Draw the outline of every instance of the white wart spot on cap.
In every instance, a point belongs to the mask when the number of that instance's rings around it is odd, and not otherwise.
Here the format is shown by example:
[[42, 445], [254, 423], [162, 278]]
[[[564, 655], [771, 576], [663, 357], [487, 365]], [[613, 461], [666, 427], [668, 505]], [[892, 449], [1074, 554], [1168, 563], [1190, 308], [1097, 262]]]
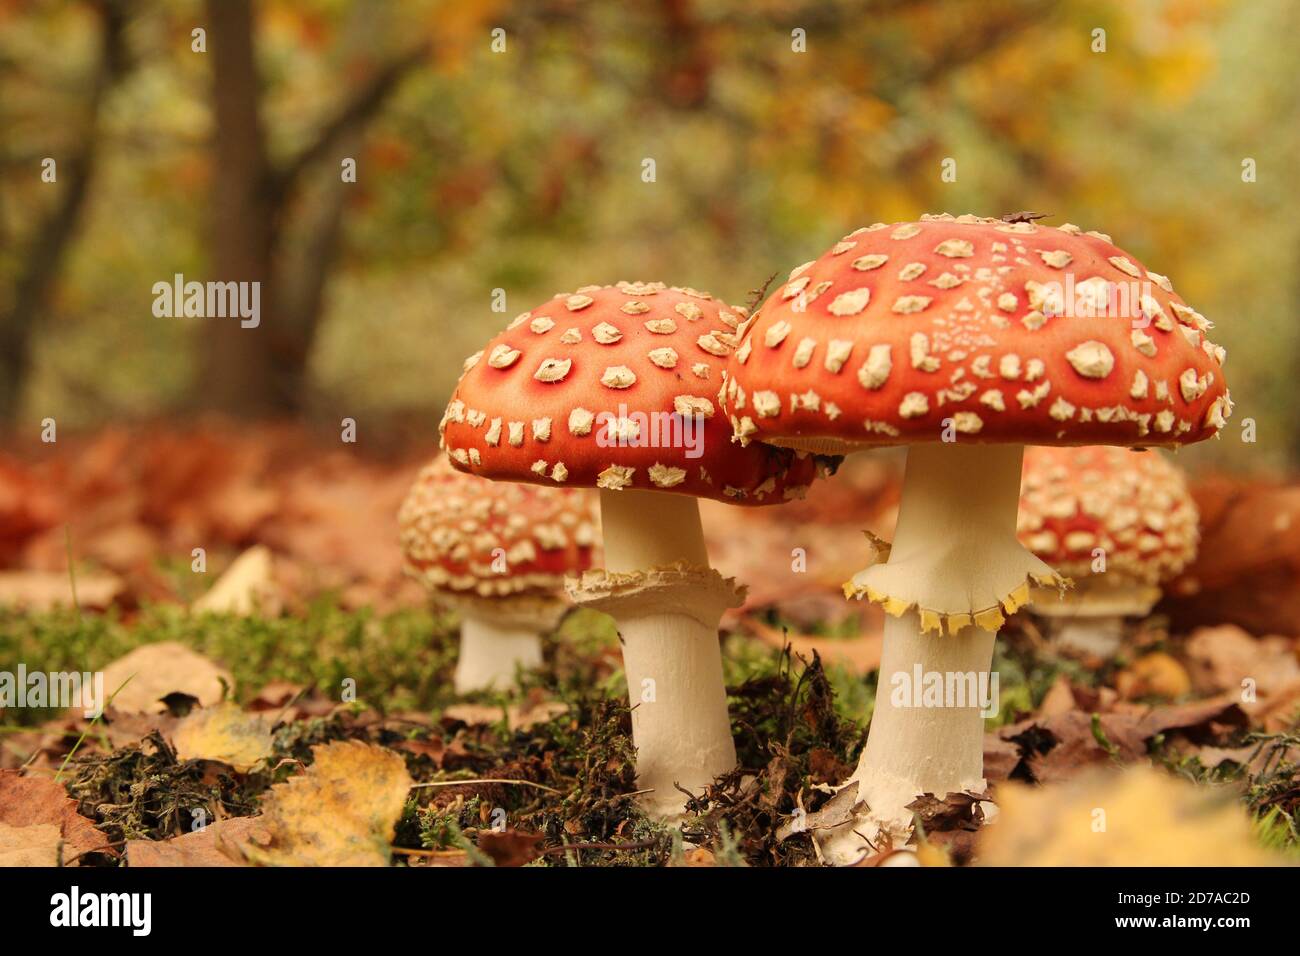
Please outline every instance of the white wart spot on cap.
[[1066, 353], [1066, 358], [1078, 374], [1088, 379], [1105, 379], [1114, 368], [1114, 356], [1105, 344], [1093, 339], [1082, 343]]
[[679, 302], [674, 307], [674, 311], [689, 321], [695, 321], [701, 318], [703, 314], [702, 309], [694, 303], [690, 302]]
[[827, 354], [823, 364], [827, 371], [838, 374], [848, 360], [852, 351], [854, 343], [850, 340], [831, 339], [827, 345]]
[[921, 392], [911, 392], [906, 394], [900, 403], [898, 411], [899, 416], [904, 419], [909, 419], [923, 416], [929, 412], [929, 402], [927, 396]]
[[635, 471], [633, 467], [612, 464], [598, 474], [596, 484], [598, 488], [609, 490], [621, 490], [631, 485]]
[[767, 390], [755, 391], [752, 396], [753, 407], [760, 418], [778, 416], [781, 408], [781, 400], [775, 392]]
[[770, 348], [775, 348], [783, 342], [790, 332], [792, 327], [789, 322], [782, 320], [774, 323], [767, 329], [764, 335], [764, 344]]
[[1143, 355], [1149, 358], [1153, 358], [1158, 354], [1154, 340], [1151, 336], [1139, 329], [1133, 329], [1130, 333], [1130, 339], [1135, 349]]
[[788, 283], [785, 287], [782, 293], [782, 299], [787, 300], [795, 298], [806, 288], [810, 280], [809, 276], [803, 276]]
[[672, 347], [665, 347], [652, 350], [647, 354], [652, 363], [661, 368], [668, 369], [673, 369], [677, 365], [678, 359], [678, 354]]
[[870, 254], [855, 259], [852, 264], [852, 268], [859, 271], [869, 271], [879, 268], [888, 261], [889, 256], [884, 254]]
[[499, 344], [494, 347], [489, 355], [488, 364], [492, 367], [498, 369], [504, 369], [513, 365], [521, 357], [521, 352], [504, 344]]
[[793, 365], [797, 368], [804, 368], [809, 364], [814, 353], [817, 344], [816, 340], [810, 337], [805, 337], [798, 342], [793, 358]]
[[859, 314], [866, 306], [870, 298], [870, 289], [864, 287], [842, 293], [833, 300], [827, 308], [830, 313], [837, 316], [846, 316]]
[[681, 468], [666, 466], [657, 462], [647, 470], [651, 481], [656, 487], [665, 488], [676, 487], [684, 482], [687, 472]]
[[579, 294], [575, 294], [567, 297], [565, 301], [566, 308], [570, 311], [579, 311], [586, 308], [592, 304], [594, 300], [590, 296]]
[[722, 357], [726, 357], [729, 353], [728, 347], [719, 340], [716, 332], [710, 332], [697, 338], [697, 345], [706, 352], [715, 356]]
[[714, 405], [708, 398], [689, 395], [676, 395], [674, 399], [674, 411], [684, 418], [691, 418], [695, 417], [712, 418], [715, 413]]
[[857, 375], [860, 383], [866, 388], [874, 390], [882, 387], [888, 379], [892, 370], [892, 347], [888, 344], [877, 344], [870, 347], [866, 361], [859, 367]]
[[594, 420], [594, 413], [587, 409], [579, 407], [571, 410], [568, 419], [568, 431], [575, 436], [585, 436], [591, 433]]
[[616, 343], [622, 338], [622, 332], [616, 327], [611, 324], [605, 322], [601, 322], [592, 328], [592, 337], [597, 343], [608, 345]]
[[547, 383], [553, 383], [561, 381], [567, 376], [572, 367], [572, 360], [565, 359], [546, 358], [539, 366], [534, 375], [535, 380]]
[[930, 297], [915, 295], [905, 295], [897, 298], [892, 307], [893, 312], [899, 314], [913, 314], [921, 311], [928, 307], [932, 300]]
[[1122, 256], [1108, 257], [1108, 261], [1118, 269], [1130, 276], [1136, 278], [1141, 278], [1142, 274], [1133, 262], [1127, 258]]
[[952, 258], [961, 258], [972, 257], [974, 253], [974, 244], [967, 240], [953, 239], [947, 239], [938, 244], [934, 249], [935, 253]]
[[600, 379], [602, 385], [615, 389], [624, 389], [632, 386], [636, 381], [636, 377], [632, 370], [626, 366], [619, 365], [606, 368]]

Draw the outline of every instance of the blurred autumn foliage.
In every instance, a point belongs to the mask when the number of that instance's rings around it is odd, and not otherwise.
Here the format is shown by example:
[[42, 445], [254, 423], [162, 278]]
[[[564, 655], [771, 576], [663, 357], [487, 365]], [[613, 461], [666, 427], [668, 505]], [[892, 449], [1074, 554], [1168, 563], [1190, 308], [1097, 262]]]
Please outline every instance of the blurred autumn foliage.
[[[332, 423], [351, 416], [367, 427], [414, 413], [428, 437], [464, 356], [513, 314], [554, 291], [622, 278], [661, 279], [711, 290], [733, 301], [857, 225], [942, 210], [996, 215], [1029, 208], [1107, 232], [1160, 272], [1217, 325], [1238, 410], [1231, 436], [1184, 457], [1242, 471], [1286, 464], [1300, 455], [1300, 412], [1290, 394], [1300, 355], [1295, 323], [1300, 217], [1289, 174], [1300, 136], [1300, 94], [1289, 72], [1300, 9], [1284, 0], [1235, 4], [1219, 0], [991, 0], [977, 4], [935, 0], [672, 0], [616, 5], [593, 0], [345, 2], [341, 0], [179, 0], [172, 2], [0, 0], [0, 416], [15, 433], [32, 437], [48, 417], [64, 428], [210, 409], [246, 416], [297, 414]], [[186, 278], [262, 281], [262, 325], [242, 330], [234, 320], [155, 317], [152, 286], [181, 272]], [[1258, 442], [1236, 441], [1237, 422], [1255, 419]], [[57, 181], [42, 179], [45, 158], [57, 161]], [[346, 159], [356, 159], [356, 182], [340, 175]], [[955, 182], [942, 178], [945, 159], [955, 162]]]

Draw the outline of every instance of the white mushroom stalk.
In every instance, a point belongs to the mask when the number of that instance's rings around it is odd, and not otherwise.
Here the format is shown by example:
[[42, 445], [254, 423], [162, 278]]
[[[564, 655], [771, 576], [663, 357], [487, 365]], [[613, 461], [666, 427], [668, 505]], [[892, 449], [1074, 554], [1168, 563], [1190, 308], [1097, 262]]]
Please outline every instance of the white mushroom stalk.
[[738, 604], [738, 588], [710, 567], [696, 498], [627, 489], [618, 491], [604, 490], [600, 494], [606, 570], [588, 572], [569, 589], [576, 602], [608, 612], [617, 622], [632, 709], [632, 732], [637, 751], [637, 784], [645, 811], [669, 821], [682, 816], [686, 798], [681, 789], [697, 795], [718, 776], [735, 768], [736, 760], [723, 679], [718, 627], [723, 609]]
[[543, 663], [541, 634], [552, 629], [562, 616], [564, 608], [559, 601], [521, 598], [491, 602], [483, 600], [463, 598], [449, 602], [459, 607], [461, 620], [459, 653], [454, 676], [454, 689], [459, 694], [491, 690], [506, 690], [516, 685], [519, 672], [536, 669]]
[[1027, 601], [1030, 584], [1058, 581], [1054, 572], [1017, 542], [1016, 525], [1023, 446], [1013, 445], [960, 445], [941, 442], [910, 447], [896, 532], [887, 562], [858, 573], [846, 589], [879, 601], [888, 612], [876, 703], [866, 746], [848, 786], [857, 786], [858, 809], [855, 821], [822, 835], [823, 852], [832, 862], [844, 863], [864, 855], [884, 832], [899, 843], [911, 832], [912, 813], [908, 807], [919, 795], [986, 790], [982, 772], [984, 711], [997, 707], [991, 669], [994, 641], [1005, 616]]

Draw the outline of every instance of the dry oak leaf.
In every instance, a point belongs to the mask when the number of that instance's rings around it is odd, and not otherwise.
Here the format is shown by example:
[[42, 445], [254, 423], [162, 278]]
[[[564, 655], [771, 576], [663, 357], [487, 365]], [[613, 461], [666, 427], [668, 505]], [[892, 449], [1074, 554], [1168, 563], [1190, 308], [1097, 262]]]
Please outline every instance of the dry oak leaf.
[[37, 824], [21, 827], [0, 823], [0, 867], [57, 867], [59, 863], [59, 852], [62, 841], [58, 827], [51, 824]]
[[999, 816], [996, 824], [981, 831], [978, 846], [978, 863], [990, 866], [1239, 866], [1284, 864], [1285, 860], [1266, 851], [1254, 841], [1248, 815], [1229, 792], [1186, 783], [1147, 766], [1135, 766], [1122, 771], [1095, 771], [1060, 785], [1034, 787], [1016, 782], [1006, 782], [998, 789]]
[[230, 673], [184, 645], [174, 641], [165, 641], [140, 646], [103, 669], [105, 695], [111, 699], [113, 709], [125, 713], [158, 713], [167, 709], [161, 699], [178, 692], [196, 698], [202, 707], [211, 706], [223, 700], [225, 688], [234, 685]]
[[259, 610], [270, 611], [276, 610], [277, 598], [273, 572], [272, 552], [264, 545], [257, 545], [248, 549], [238, 556], [205, 594], [192, 603], [191, 610], [197, 613], [205, 612], [224, 613], [247, 616]]
[[109, 838], [91, 822], [77, 812], [77, 804], [60, 784], [51, 779], [39, 777], [26, 777], [14, 770], [0, 771], [0, 822], [14, 828], [23, 828], [47, 823], [55, 828], [64, 845], [63, 860], [75, 862], [73, 858], [92, 850], [101, 850], [110, 855], [116, 855], [116, 850], [106, 849]]
[[130, 840], [126, 846], [127, 865], [132, 868], [155, 867], [230, 867], [247, 865], [244, 856], [244, 846], [266, 845], [270, 839], [261, 817], [239, 817], [216, 821], [200, 830], [162, 841]]
[[49, 572], [36, 570], [0, 571], [0, 606], [12, 606], [32, 612], [47, 611], [60, 606], [99, 610], [107, 609], [126, 588], [123, 580], [110, 573], [81, 573], [76, 575], [74, 603], [72, 581], [67, 572]]
[[179, 722], [173, 734], [173, 742], [178, 757], [183, 760], [197, 759], [218, 761], [229, 765], [243, 774], [272, 753], [272, 719], [261, 714], [243, 711], [238, 705], [227, 701], [210, 708], [196, 710]]
[[390, 844], [413, 782], [400, 755], [388, 749], [355, 741], [336, 741], [313, 748], [314, 762], [299, 774], [271, 788], [263, 803], [262, 819], [271, 838], [267, 848], [245, 847], [245, 856], [255, 864], [287, 866], [388, 866], [391, 854]]
[[527, 730], [539, 724], [548, 722], [566, 713], [569, 707], [562, 702], [544, 699], [538, 694], [530, 692], [523, 700], [504, 706], [466, 703], [447, 707], [443, 712], [444, 717], [473, 726], [489, 726], [499, 723], [504, 717], [509, 731]]

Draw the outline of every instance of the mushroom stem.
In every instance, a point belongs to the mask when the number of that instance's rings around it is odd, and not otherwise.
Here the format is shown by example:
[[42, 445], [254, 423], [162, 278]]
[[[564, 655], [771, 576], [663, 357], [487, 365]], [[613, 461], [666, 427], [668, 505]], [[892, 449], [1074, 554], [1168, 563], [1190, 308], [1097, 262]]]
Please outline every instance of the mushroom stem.
[[542, 661], [541, 641], [536, 629], [465, 611], [462, 617], [459, 655], [454, 676], [454, 688], [459, 695], [473, 691], [507, 688], [514, 685], [518, 668], [529, 669], [539, 666]]
[[[922, 598], [917, 605], [887, 618], [875, 708], [866, 745], [850, 782], [857, 782], [861, 807], [854, 823], [835, 829], [823, 841], [823, 849], [834, 862], [852, 861], [867, 849], [865, 841], [886, 830], [898, 843], [911, 831], [912, 811], [906, 808], [919, 795], [986, 789], [982, 773], [983, 709], [997, 700], [990, 674], [996, 631], [972, 623], [952, 633], [923, 628], [922, 612], [936, 609]], [[964, 445], [937, 443], [910, 447], [896, 531], [888, 563], [880, 568], [879, 579], [906, 577], [919, 593], [950, 601], [959, 594], [975, 620], [1001, 621], [1000, 613], [977, 613], [997, 606], [997, 591], [1006, 594], [1038, 564], [1015, 540], [1023, 446], [1013, 445]], [[953, 604], [938, 609], [951, 615]]]
[[1092, 617], [1074, 617], [1053, 622], [1050, 629], [1052, 642], [1060, 651], [1077, 655], [1086, 655], [1109, 659], [1115, 656], [1121, 648], [1124, 631], [1124, 618], [1117, 615]]
[[632, 713], [632, 732], [637, 751], [637, 787], [651, 792], [641, 798], [645, 810], [666, 820], [681, 816], [685, 798], [675, 785], [696, 793], [737, 764], [722, 672], [718, 625], [724, 604], [717, 599], [716, 573], [710, 571], [697, 500], [690, 496], [628, 490], [600, 492], [606, 566], [608, 574], [639, 574], [656, 569], [675, 568], [679, 573], [672, 587], [649, 583], [642, 593], [612, 601], [606, 608], [618, 624]]

